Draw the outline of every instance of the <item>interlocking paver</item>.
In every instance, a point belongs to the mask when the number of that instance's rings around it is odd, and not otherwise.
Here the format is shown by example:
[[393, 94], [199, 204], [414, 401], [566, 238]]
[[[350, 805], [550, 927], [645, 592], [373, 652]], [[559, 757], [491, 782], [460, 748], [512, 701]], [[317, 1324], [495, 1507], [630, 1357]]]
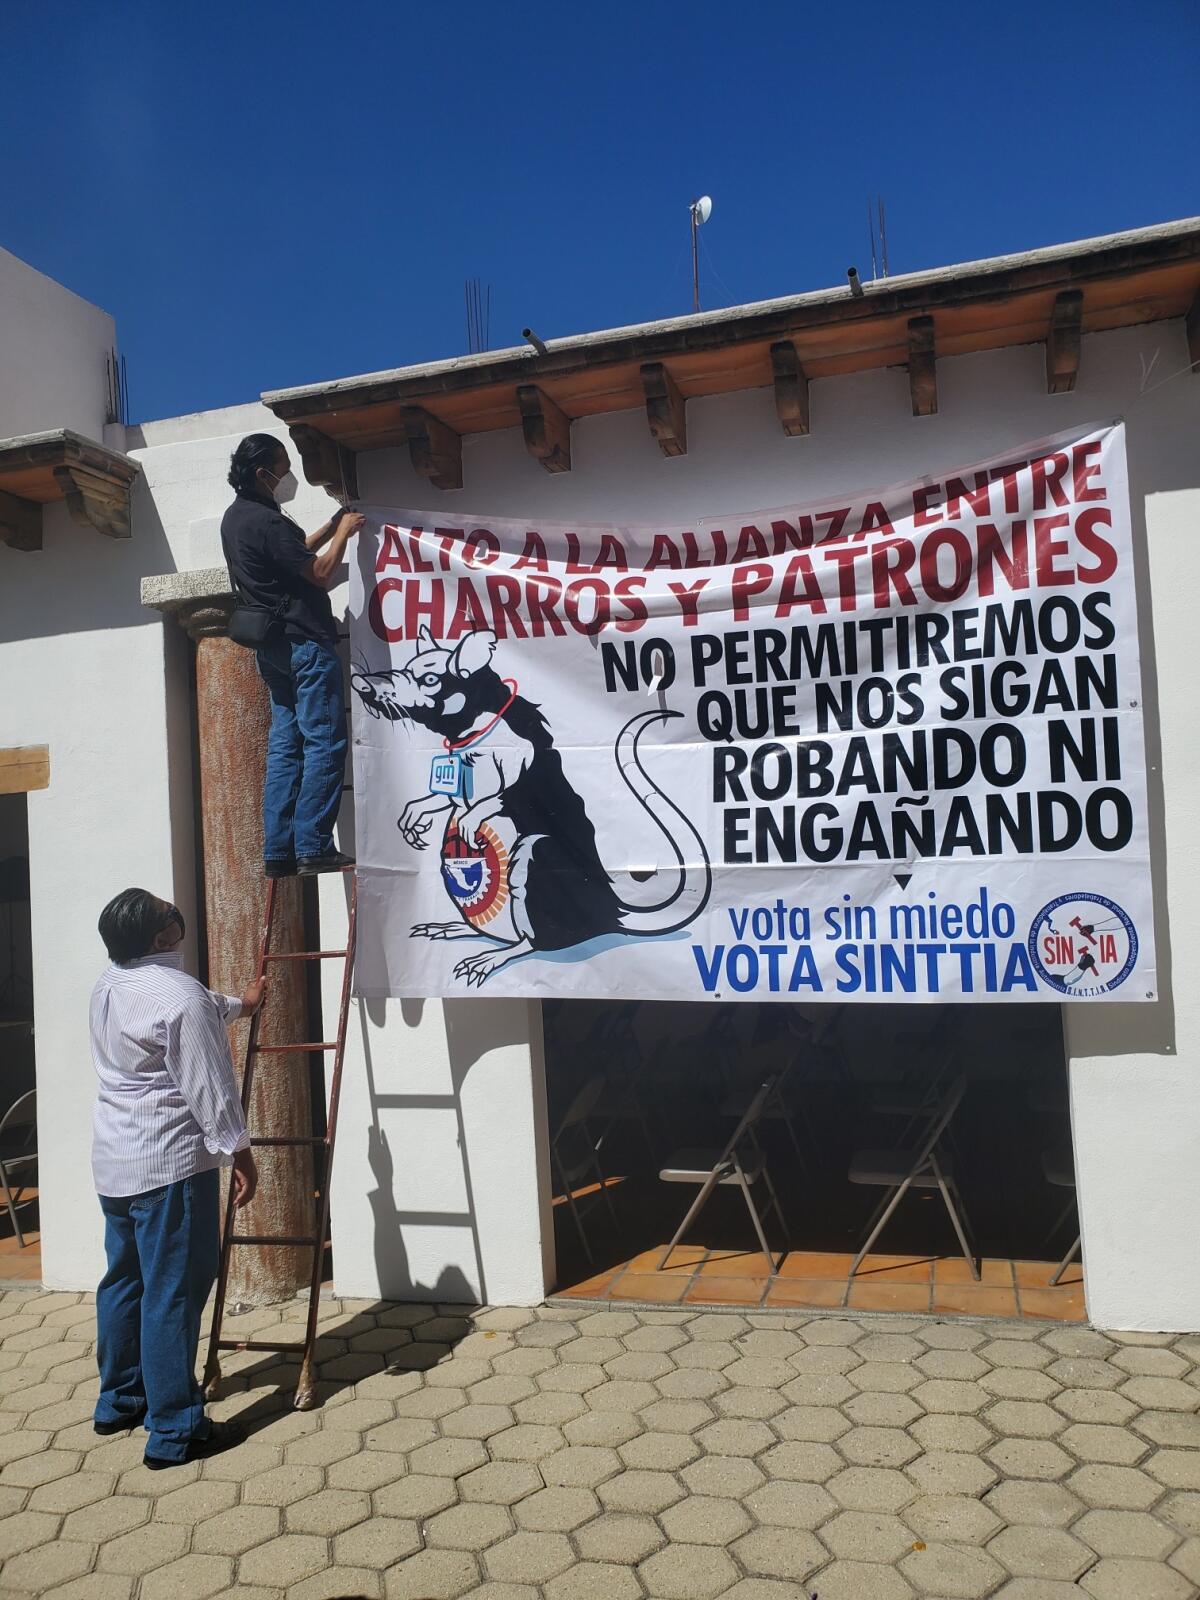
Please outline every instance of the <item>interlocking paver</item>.
[[945, 1597], [949, 1600], [979, 1600], [991, 1593], [1005, 1576], [1005, 1569], [983, 1550], [971, 1547], [929, 1542], [924, 1549], [910, 1552], [899, 1564], [901, 1571], [922, 1597]]
[[1161, 1564], [1136, 1559], [1104, 1558], [1080, 1580], [1080, 1586], [1095, 1600], [1128, 1600], [1136, 1595], [1136, 1600], [1194, 1600], [1195, 1588], [1181, 1573]]
[[575, 1564], [545, 1585], [544, 1592], [548, 1600], [640, 1600], [642, 1591], [634, 1573], [627, 1568], [605, 1563], [582, 1562]]
[[827, 1562], [828, 1552], [817, 1536], [811, 1533], [775, 1526], [765, 1526], [750, 1531], [730, 1547], [741, 1566], [750, 1574], [799, 1582]]
[[419, 1551], [423, 1542], [416, 1521], [389, 1516], [375, 1516], [337, 1535], [333, 1541], [334, 1560], [340, 1565], [384, 1569]]
[[689, 1497], [663, 1513], [659, 1520], [669, 1540], [705, 1545], [728, 1546], [752, 1527], [751, 1518], [739, 1503], [733, 1499], [699, 1496]]
[[740, 1500], [765, 1482], [766, 1475], [752, 1460], [742, 1457], [705, 1456], [683, 1469], [679, 1475], [691, 1493], [714, 1496], [727, 1496]]
[[1150, 1454], [1151, 1446], [1128, 1429], [1109, 1424], [1075, 1423], [1062, 1432], [1058, 1442], [1082, 1462], [1100, 1462], [1119, 1465], [1134, 1465]]
[[[576, 1535], [576, 1543], [585, 1560], [598, 1563], [614, 1563], [626, 1566], [635, 1565], [667, 1543], [667, 1535], [657, 1520], [647, 1516], [618, 1513], [605, 1513], [579, 1529]], [[718, 1502], [705, 1502], [711, 1506]]]
[[139, 1576], [164, 1565], [185, 1553], [189, 1542], [188, 1530], [174, 1526], [148, 1524], [108, 1542], [100, 1549], [98, 1563], [99, 1569], [129, 1576]]
[[681, 1544], [666, 1547], [647, 1558], [637, 1570], [648, 1595], [657, 1600], [711, 1600], [729, 1587], [738, 1577], [737, 1569], [725, 1551], [707, 1546]]
[[454, 1505], [432, 1517], [424, 1530], [427, 1546], [479, 1551], [506, 1537], [514, 1531], [512, 1519], [505, 1507], [484, 1502]]
[[839, 1439], [838, 1452], [852, 1465], [893, 1467], [903, 1467], [921, 1453], [921, 1447], [907, 1432], [899, 1428], [862, 1426], [854, 1428]]
[[192, 1535], [192, 1548], [195, 1552], [236, 1556], [272, 1539], [280, 1532], [282, 1512], [276, 1507], [242, 1504], [197, 1525]]
[[758, 1523], [813, 1530], [829, 1520], [838, 1510], [838, 1504], [823, 1486], [804, 1482], [775, 1481], [755, 1490], [746, 1497], [745, 1504]]
[[90, 1546], [59, 1540], [5, 1561], [3, 1572], [4, 1592], [14, 1594], [19, 1591], [43, 1591], [86, 1575], [92, 1566], [94, 1553]]
[[1123, 1425], [1136, 1416], [1138, 1409], [1134, 1402], [1113, 1390], [1079, 1389], [1065, 1389], [1052, 1397], [1051, 1404], [1071, 1420], [1083, 1423]]
[[[895, 1567], [868, 1563], [848, 1561], [835, 1561], [820, 1571], [819, 1578], [821, 1600], [898, 1600], [911, 1600], [915, 1591]], [[794, 1600], [795, 1590], [790, 1590], [787, 1600]]]
[[385, 1573], [385, 1593], [388, 1600], [455, 1600], [473, 1590], [480, 1583], [480, 1572], [475, 1557], [469, 1552], [434, 1549], [425, 1549]]
[[229, 1586], [233, 1576], [233, 1561], [218, 1555], [191, 1553], [143, 1577], [138, 1590], [140, 1600], [178, 1600], [183, 1595], [189, 1600], [206, 1600]]
[[571, 1532], [599, 1515], [601, 1507], [594, 1492], [587, 1488], [555, 1486], [542, 1489], [519, 1502], [514, 1508], [514, 1516], [519, 1527], [532, 1531]]
[[657, 1514], [684, 1497], [684, 1491], [677, 1479], [668, 1472], [634, 1469], [628, 1469], [599, 1485], [597, 1492], [606, 1509], [611, 1510]]
[[547, 1485], [595, 1487], [623, 1471], [623, 1462], [613, 1449], [600, 1446], [568, 1445], [538, 1463], [542, 1477]]
[[1031, 1526], [1014, 1526], [1002, 1530], [987, 1545], [987, 1553], [998, 1561], [1013, 1575], [1068, 1580], [1074, 1580], [1095, 1563], [1095, 1552], [1064, 1530]]
[[1052, 1441], [1020, 1438], [1006, 1438], [1000, 1440], [985, 1452], [987, 1458], [1004, 1476], [1054, 1481], [1064, 1478], [1075, 1463], [1059, 1446]]
[[849, 1510], [893, 1513], [898, 1512], [918, 1496], [918, 1486], [902, 1473], [891, 1469], [861, 1468], [846, 1468], [825, 1485], [840, 1505]]
[[821, 1527], [819, 1539], [837, 1559], [894, 1564], [914, 1546], [912, 1531], [897, 1516], [881, 1513], [843, 1511]]
[[963, 1452], [931, 1451], [912, 1462], [907, 1469], [909, 1476], [925, 1495], [982, 1495], [998, 1480], [999, 1472], [983, 1457]]
[[633, 1438], [618, 1447], [618, 1454], [627, 1467], [666, 1470], [677, 1470], [697, 1458], [703, 1451], [701, 1442], [687, 1434], [648, 1432]]
[[1087, 1464], [1077, 1469], [1066, 1481], [1067, 1487], [1090, 1507], [1105, 1509], [1147, 1510], [1163, 1494], [1163, 1486], [1138, 1469], [1100, 1464]]
[[573, 1562], [573, 1553], [567, 1538], [560, 1533], [519, 1531], [489, 1548], [483, 1559], [489, 1575], [498, 1580], [543, 1584], [566, 1570]]
[[[793, 1600], [816, 1589], [824, 1600], [1055, 1600], [1073, 1594], [1096, 1600], [1177, 1600], [1200, 1585], [1200, 1337], [1098, 1334], [1086, 1327], [942, 1322], [906, 1317], [549, 1308], [460, 1314], [455, 1308], [321, 1303], [322, 1410], [305, 1414], [287, 1408], [295, 1364], [231, 1355], [218, 1416], [252, 1415], [256, 1433], [238, 1450], [161, 1475], [141, 1467], [142, 1433], [97, 1439], [89, 1425], [95, 1387], [91, 1299], [28, 1294], [0, 1332], [0, 1557], [6, 1594], [53, 1590], [67, 1600], [208, 1600], [330, 1600], [350, 1593], [379, 1600], [702, 1600]], [[255, 1311], [240, 1326], [296, 1332], [297, 1306]]]
[[1002, 1519], [979, 1499], [966, 1495], [935, 1495], [926, 1495], [906, 1507], [901, 1515], [918, 1539], [931, 1543], [938, 1542], [984, 1544], [1002, 1527]]
[[1098, 1555], [1133, 1557], [1159, 1561], [1164, 1560], [1179, 1542], [1179, 1533], [1157, 1516], [1140, 1512], [1099, 1510], [1088, 1512], [1071, 1526], [1072, 1533]]

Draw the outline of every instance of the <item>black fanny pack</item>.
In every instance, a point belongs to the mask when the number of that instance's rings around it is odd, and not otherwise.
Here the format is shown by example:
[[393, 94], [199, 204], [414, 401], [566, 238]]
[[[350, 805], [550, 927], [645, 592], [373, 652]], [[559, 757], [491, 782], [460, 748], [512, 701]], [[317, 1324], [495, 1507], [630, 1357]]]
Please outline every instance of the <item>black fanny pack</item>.
[[228, 623], [228, 636], [237, 644], [251, 650], [261, 649], [278, 636], [282, 620], [279, 610], [249, 604], [239, 599], [235, 606]]
[[230, 617], [227, 630], [229, 637], [240, 646], [253, 650], [260, 650], [280, 636], [288, 603], [287, 597], [281, 597], [273, 607], [264, 606], [248, 598], [231, 574], [231, 584], [235, 597], [235, 605]]

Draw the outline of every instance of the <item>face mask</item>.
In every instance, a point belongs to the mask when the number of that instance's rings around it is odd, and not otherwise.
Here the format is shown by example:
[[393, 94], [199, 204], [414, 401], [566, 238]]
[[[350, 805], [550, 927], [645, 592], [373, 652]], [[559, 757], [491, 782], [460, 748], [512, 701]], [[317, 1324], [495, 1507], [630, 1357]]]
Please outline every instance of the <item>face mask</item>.
[[298, 490], [298, 482], [294, 474], [290, 470], [277, 480], [274, 491], [274, 497], [278, 505], [286, 504], [293, 500]]

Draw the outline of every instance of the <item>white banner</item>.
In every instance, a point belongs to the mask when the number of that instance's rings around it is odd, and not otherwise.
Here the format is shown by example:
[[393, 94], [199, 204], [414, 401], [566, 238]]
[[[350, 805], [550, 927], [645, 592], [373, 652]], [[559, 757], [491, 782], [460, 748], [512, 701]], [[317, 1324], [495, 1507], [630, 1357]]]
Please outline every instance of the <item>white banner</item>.
[[861, 1002], [1153, 999], [1155, 982], [1137, 626], [1123, 426], [1055, 439], [888, 492], [672, 526], [551, 525], [368, 508], [352, 581], [355, 799], [360, 886], [359, 993], [404, 996], [487, 995]]

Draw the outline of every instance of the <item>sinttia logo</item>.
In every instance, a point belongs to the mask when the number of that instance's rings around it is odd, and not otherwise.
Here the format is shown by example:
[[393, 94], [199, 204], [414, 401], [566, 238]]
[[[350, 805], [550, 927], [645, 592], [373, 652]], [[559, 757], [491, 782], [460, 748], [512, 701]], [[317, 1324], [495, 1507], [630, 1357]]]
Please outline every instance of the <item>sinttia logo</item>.
[[1027, 945], [1035, 969], [1049, 986], [1066, 996], [1083, 998], [1109, 993], [1125, 981], [1134, 968], [1138, 951], [1138, 936], [1132, 920], [1117, 903], [1099, 894], [1063, 895], [1047, 904], [1033, 920]]

